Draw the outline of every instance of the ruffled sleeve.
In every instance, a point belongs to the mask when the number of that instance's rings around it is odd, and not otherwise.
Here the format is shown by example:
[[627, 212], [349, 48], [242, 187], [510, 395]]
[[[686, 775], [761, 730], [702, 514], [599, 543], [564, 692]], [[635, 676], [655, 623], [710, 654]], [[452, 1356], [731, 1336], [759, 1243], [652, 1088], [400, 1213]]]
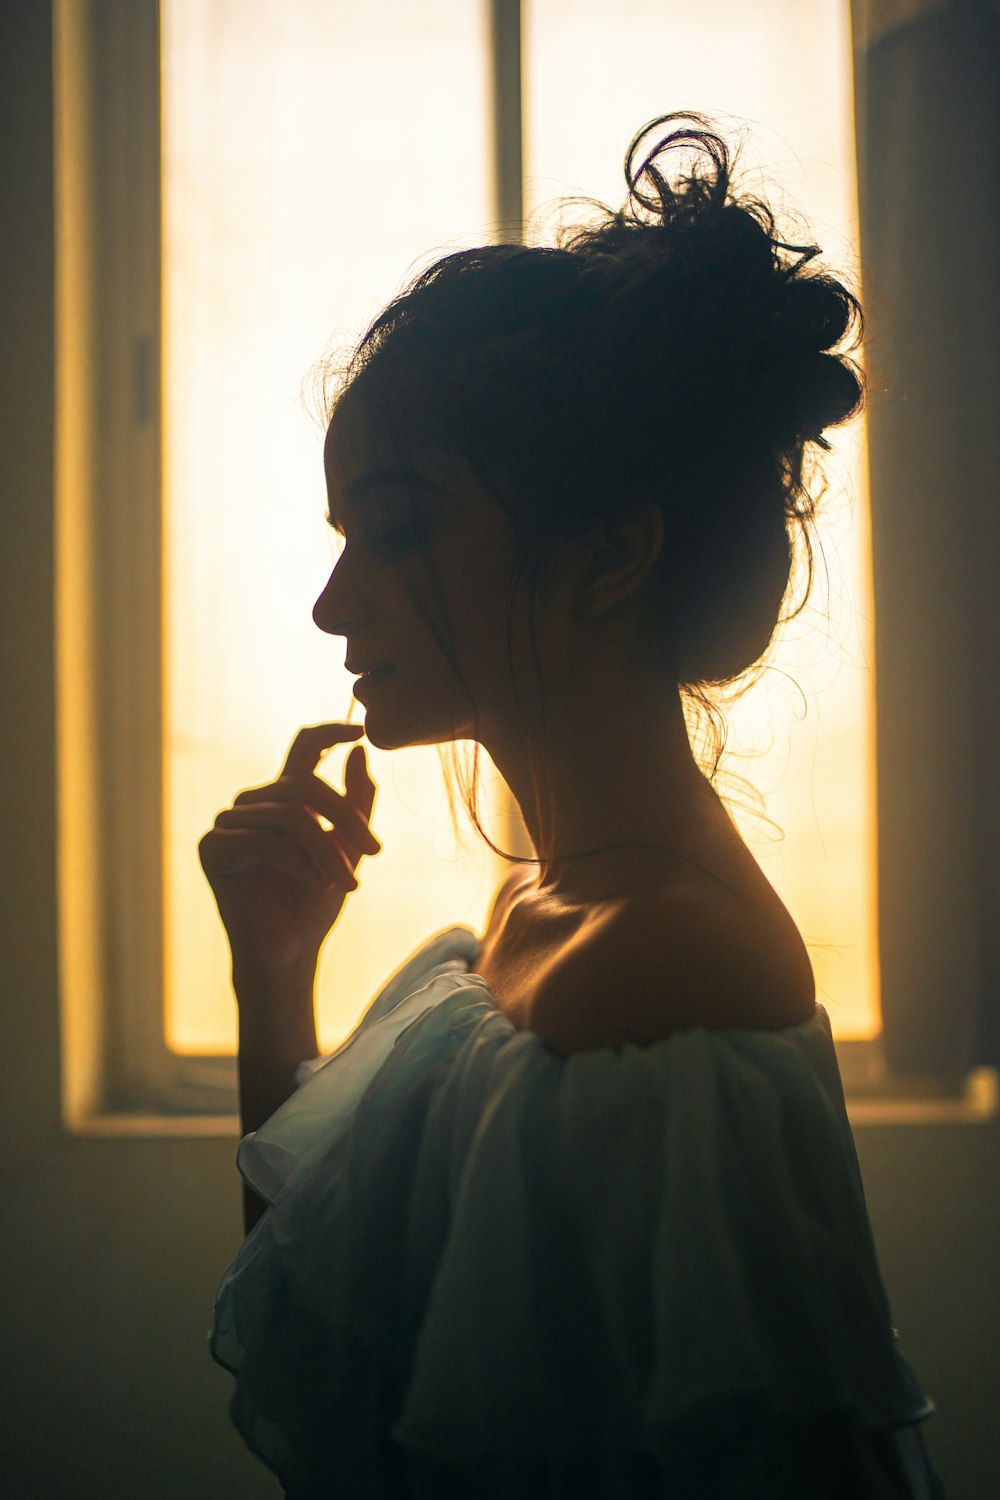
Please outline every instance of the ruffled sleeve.
[[[499, 1012], [483, 979], [469, 972], [479, 944], [469, 929], [455, 928], [432, 938], [389, 982], [351, 1038], [331, 1058], [304, 1071], [302, 1087], [237, 1152], [243, 1178], [270, 1204], [223, 1277], [216, 1299], [211, 1354], [237, 1376], [231, 1416], [247, 1442], [297, 1495], [403, 1495], [421, 1464], [440, 1464], [440, 1475], [511, 1472], [510, 1495], [528, 1462], [568, 1475], [582, 1461], [612, 1495], [612, 1474], [666, 1460], [673, 1434], [722, 1404], [773, 1420], [847, 1412], [857, 1426], [886, 1431], [922, 1421], [933, 1409], [898, 1346], [878, 1266], [826, 1011], [781, 1032], [687, 1030], [653, 1044], [558, 1056]], [[554, 1481], [537, 1493], [564, 1493]]]

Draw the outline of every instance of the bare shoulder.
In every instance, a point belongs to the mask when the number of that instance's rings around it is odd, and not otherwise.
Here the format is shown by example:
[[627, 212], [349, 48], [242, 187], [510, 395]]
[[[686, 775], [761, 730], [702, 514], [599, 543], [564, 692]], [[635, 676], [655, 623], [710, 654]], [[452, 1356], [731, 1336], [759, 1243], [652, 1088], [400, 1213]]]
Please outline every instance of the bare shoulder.
[[691, 1027], [776, 1029], [806, 1021], [815, 1011], [815, 987], [807, 950], [792, 922], [784, 923], [749, 902], [687, 883], [639, 892], [600, 910], [543, 969], [533, 994], [528, 1023], [558, 1054], [631, 1043], [645, 1045]]

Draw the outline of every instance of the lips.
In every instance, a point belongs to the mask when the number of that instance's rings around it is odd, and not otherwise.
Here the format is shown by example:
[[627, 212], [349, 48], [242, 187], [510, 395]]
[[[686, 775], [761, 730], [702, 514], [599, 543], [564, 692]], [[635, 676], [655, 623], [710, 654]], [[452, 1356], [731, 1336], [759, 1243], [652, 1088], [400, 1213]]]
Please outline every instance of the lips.
[[352, 690], [354, 696], [366, 700], [372, 686], [391, 675], [394, 669], [388, 665], [383, 665], [365, 671], [359, 674]]
[[373, 678], [389, 674], [393, 669], [389, 664], [373, 664], [367, 667], [356, 663], [345, 663], [347, 670], [355, 675]]

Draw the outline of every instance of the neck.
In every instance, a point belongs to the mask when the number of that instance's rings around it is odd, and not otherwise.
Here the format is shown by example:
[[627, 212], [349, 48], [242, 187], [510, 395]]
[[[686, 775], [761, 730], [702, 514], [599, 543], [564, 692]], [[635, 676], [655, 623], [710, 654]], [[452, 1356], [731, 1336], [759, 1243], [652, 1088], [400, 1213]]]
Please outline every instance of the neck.
[[594, 693], [592, 677], [583, 690], [564, 687], [547, 704], [547, 723], [538, 733], [484, 735], [483, 742], [517, 802], [539, 862], [539, 887], [564, 897], [587, 899], [609, 864], [626, 850], [670, 849], [681, 853], [685, 832], [689, 849], [692, 824], [719, 800], [693, 757], [677, 688], [644, 680], [616, 684], [616, 694]]

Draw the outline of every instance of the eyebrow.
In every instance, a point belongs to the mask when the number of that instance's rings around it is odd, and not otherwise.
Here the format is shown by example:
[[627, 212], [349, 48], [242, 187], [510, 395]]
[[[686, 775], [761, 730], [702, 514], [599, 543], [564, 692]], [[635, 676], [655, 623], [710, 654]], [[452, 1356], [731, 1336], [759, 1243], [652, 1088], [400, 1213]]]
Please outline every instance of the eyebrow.
[[[346, 486], [345, 499], [348, 506], [352, 506], [367, 494], [374, 490], [396, 486], [419, 490], [425, 493], [435, 491], [438, 487], [429, 479], [415, 470], [397, 466], [370, 471], [356, 478]], [[325, 518], [330, 526], [337, 527], [338, 521], [328, 508]]]

